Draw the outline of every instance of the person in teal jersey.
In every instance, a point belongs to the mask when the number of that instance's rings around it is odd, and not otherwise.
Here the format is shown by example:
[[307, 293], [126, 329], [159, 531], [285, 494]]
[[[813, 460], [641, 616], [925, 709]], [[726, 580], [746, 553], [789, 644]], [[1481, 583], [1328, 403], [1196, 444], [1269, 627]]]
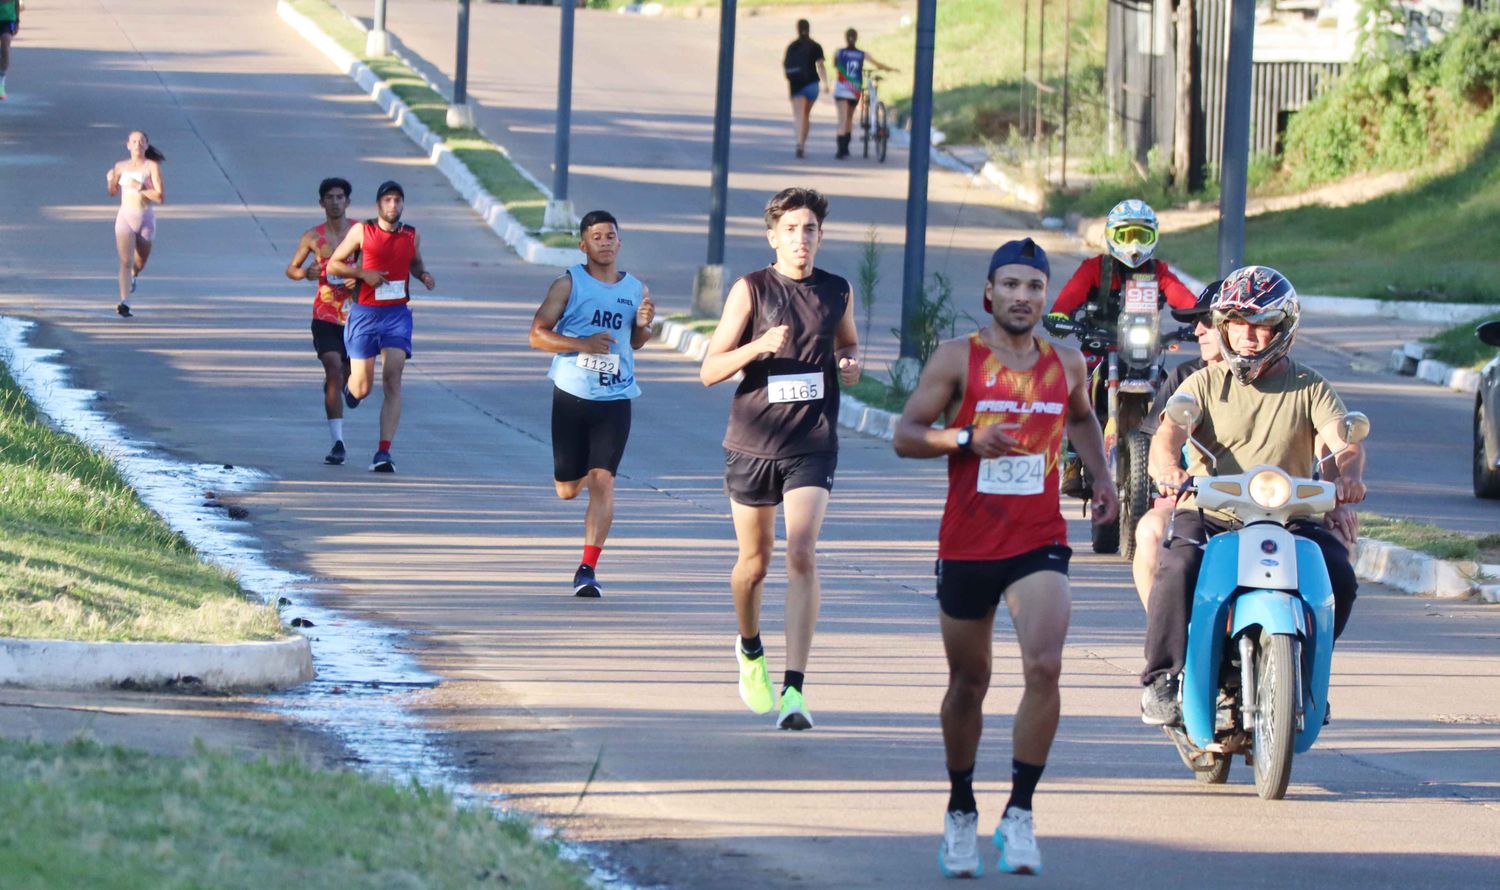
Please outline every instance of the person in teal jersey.
[[573, 579], [574, 596], [596, 598], [603, 592], [596, 575], [598, 561], [613, 520], [614, 483], [631, 428], [631, 400], [641, 394], [634, 375], [633, 353], [650, 339], [655, 310], [648, 289], [637, 278], [616, 268], [621, 242], [616, 219], [608, 211], [598, 210], [585, 214], [580, 223], [580, 248], [587, 262], [572, 267], [552, 283], [533, 320], [528, 338], [533, 349], [554, 354], [548, 375], [554, 382], [552, 420], [555, 486], [560, 499], [574, 500], [586, 486], [589, 494], [582, 559]]
[[0, 0], [0, 100], [7, 99], [6, 78], [9, 67], [12, 41], [19, 29], [19, 16], [22, 0]]

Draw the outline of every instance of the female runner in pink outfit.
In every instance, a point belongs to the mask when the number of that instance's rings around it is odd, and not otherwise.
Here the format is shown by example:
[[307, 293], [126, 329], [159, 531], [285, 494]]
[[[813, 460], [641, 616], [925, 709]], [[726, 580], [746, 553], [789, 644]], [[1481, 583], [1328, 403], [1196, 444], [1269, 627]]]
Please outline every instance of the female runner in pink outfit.
[[129, 294], [134, 292], [136, 278], [142, 271], [150, 255], [155, 231], [155, 215], [153, 205], [164, 202], [164, 185], [160, 166], [165, 156], [152, 145], [144, 131], [137, 130], [130, 133], [127, 142], [130, 158], [116, 163], [107, 173], [106, 179], [109, 195], [120, 195], [121, 203], [115, 223], [115, 240], [119, 257], [118, 278], [120, 296], [117, 311], [121, 317], [130, 317], [132, 313], [128, 303]]

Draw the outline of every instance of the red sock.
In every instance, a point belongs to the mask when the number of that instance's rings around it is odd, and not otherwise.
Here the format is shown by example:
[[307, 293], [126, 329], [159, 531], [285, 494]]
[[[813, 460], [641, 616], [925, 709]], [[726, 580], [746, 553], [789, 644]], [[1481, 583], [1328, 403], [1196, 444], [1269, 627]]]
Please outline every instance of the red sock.
[[583, 551], [582, 564], [587, 566], [592, 569], [596, 568], [602, 551], [602, 547], [589, 545], [585, 545]]
[[391, 447], [391, 440], [380, 440], [378, 446], [378, 450], [389, 451]]

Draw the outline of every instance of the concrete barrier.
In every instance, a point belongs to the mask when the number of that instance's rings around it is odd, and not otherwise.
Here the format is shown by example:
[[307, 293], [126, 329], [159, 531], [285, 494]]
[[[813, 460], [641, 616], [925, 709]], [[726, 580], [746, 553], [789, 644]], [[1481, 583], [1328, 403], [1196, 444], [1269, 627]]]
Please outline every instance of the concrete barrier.
[[82, 689], [119, 686], [125, 684], [149, 687], [183, 684], [216, 691], [271, 689], [298, 685], [314, 677], [309, 640], [299, 634], [283, 641], [228, 643], [133, 642], [90, 642], [61, 640], [0, 638], [0, 684], [43, 689]]

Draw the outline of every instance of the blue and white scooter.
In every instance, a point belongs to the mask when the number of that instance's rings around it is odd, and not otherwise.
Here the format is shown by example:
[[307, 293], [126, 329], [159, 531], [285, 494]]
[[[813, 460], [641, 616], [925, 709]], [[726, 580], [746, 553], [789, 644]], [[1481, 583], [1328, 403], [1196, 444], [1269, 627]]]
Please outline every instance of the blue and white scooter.
[[[1334, 483], [1293, 477], [1277, 467], [1261, 465], [1237, 475], [1194, 477], [1189, 484], [1199, 507], [1233, 513], [1244, 526], [1216, 535], [1206, 543], [1204, 557], [1194, 590], [1180, 693], [1183, 725], [1163, 728], [1199, 781], [1216, 785], [1227, 780], [1231, 756], [1239, 752], [1254, 769], [1257, 793], [1265, 800], [1282, 799], [1289, 784], [1293, 754], [1308, 751], [1318, 738], [1326, 712], [1333, 646], [1334, 600], [1326, 565], [1315, 542], [1294, 536], [1286, 527], [1290, 519], [1320, 515], [1337, 506]], [[1179, 394], [1169, 400], [1165, 413], [1175, 424], [1192, 429], [1201, 417], [1201, 407], [1191, 395]], [[1341, 423], [1343, 441], [1356, 444], [1368, 435], [1370, 424], [1364, 413], [1350, 412]], [[1213, 467], [1216, 461], [1198, 441], [1191, 440]]]

